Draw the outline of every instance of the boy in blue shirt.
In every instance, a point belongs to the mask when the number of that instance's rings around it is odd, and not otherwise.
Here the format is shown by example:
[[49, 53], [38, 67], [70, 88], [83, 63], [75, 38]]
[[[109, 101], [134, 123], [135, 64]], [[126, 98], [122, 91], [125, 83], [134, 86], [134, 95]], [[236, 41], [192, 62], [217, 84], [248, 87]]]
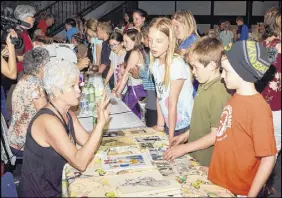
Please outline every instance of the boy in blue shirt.
[[236, 19], [236, 23], [238, 27], [237, 34], [237, 41], [244, 40], [248, 40], [248, 29], [247, 25], [244, 24], [244, 20], [243, 17], [237, 17]]

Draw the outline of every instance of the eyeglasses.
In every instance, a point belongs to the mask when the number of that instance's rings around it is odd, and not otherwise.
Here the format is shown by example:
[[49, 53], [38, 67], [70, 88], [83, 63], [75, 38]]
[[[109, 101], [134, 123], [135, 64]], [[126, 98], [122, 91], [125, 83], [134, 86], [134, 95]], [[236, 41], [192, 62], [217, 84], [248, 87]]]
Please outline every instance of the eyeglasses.
[[121, 44], [119, 42], [118, 44], [110, 45], [109, 46], [111, 49], [116, 47]]

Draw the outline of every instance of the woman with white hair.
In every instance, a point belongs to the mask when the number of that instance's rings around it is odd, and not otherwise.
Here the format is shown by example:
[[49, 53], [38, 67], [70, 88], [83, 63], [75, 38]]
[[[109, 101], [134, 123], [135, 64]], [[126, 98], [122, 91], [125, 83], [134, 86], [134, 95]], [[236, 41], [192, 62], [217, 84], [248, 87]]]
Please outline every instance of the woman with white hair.
[[18, 68], [18, 73], [22, 71], [23, 69], [22, 62], [23, 56], [24, 54], [32, 49], [33, 49], [33, 44], [31, 39], [27, 31], [27, 29], [31, 29], [33, 27], [35, 19], [34, 20], [34, 16], [36, 12], [35, 8], [29, 5], [19, 5], [15, 8], [14, 13], [14, 15], [16, 19], [23, 21], [29, 24], [30, 26], [29, 28], [22, 26], [20, 28], [24, 30], [20, 33], [20, 36], [23, 40], [24, 47], [23, 54], [22, 56], [18, 56], [18, 58], [19, 62], [17, 66]]
[[[64, 165], [68, 163], [76, 169], [80, 171], [84, 171], [93, 159], [95, 153], [98, 149], [100, 140], [102, 136], [103, 128], [106, 123], [109, 116], [108, 107], [109, 100], [104, 93], [103, 98], [98, 106], [98, 122], [91, 134], [87, 133], [78, 120], [74, 113], [69, 111], [70, 107], [78, 105], [81, 92], [79, 88], [79, 70], [76, 65], [69, 61], [57, 58], [51, 58], [44, 71], [43, 83], [49, 98], [49, 103], [34, 116], [28, 127], [25, 148], [20, 184], [20, 196], [27, 197], [60, 197], [62, 192], [61, 181], [61, 177]], [[77, 149], [76, 144], [82, 147]]]
[[23, 76], [17, 84], [13, 92], [12, 99], [12, 112], [11, 121], [9, 129], [9, 144], [11, 147], [12, 152], [16, 155], [21, 157], [23, 154], [23, 149], [25, 142], [27, 128], [29, 123], [38, 110], [43, 107], [47, 104], [47, 100], [44, 91], [42, 79], [43, 73], [43, 69], [48, 61], [50, 60], [49, 52], [44, 48], [38, 47], [30, 51], [25, 54], [23, 62], [25, 75]]
[[[29, 5], [19, 5], [15, 8], [14, 13], [14, 17], [19, 20], [23, 21], [31, 25], [30, 26], [29, 28], [21, 26], [20, 27], [23, 31], [18, 32], [18, 37], [23, 39], [23, 45], [22, 54], [17, 54], [17, 73], [18, 73], [17, 77], [17, 81], [19, 81], [22, 77], [24, 73], [23, 72], [23, 63], [22, 63], [24, 55], [29, 51], [33, 49], [33, 44], [31, 39], [27, 31], [27, 29], [31, 29], [33, 27], [34, 21], [34, 15], [36, 12], [35, 8]], [[17, 84], [12, 84], [12, 85], [7, 95], [7, 102], [8, 100], [7, 106], [8, 110], [11, 110], [11, 103], [10, 103], [13, 91], [16, 85]]]

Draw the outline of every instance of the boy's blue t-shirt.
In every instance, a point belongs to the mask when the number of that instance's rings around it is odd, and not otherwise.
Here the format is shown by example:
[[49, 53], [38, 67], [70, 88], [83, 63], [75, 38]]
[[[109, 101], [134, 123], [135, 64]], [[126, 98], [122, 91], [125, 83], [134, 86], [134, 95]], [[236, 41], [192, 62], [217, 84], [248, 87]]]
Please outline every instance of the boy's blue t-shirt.
[[244, 24], [240, 26], [239, 25], [237, 33], [240, 34], [240, 39], [239, 37], [238, 41], [244, 40], [248, 40], [248, 37], [249, 33], [247, 25]]
[[[180, 44], [178, 49], [187, 49], [199, 38], [194, 34], [192, 34], [188, 37]], [[194, 80], [193, 83], [193, 87], [194, 89], [193, 94], [193, 98], [194, 96], [195, 98], [196, 94], [198, 88], [198, 84], [197, 80]]]
[[179, 46], [179, 49], [187, 49], [197, 40], [197, 36], [194, 34], [192, 34], [184, 40]]
[[72, 36], [78, 32], [78, 29], [75, 27], [73, 27], [68, 30], [66, 32], [67, 41], [71, 42], [71, 40]]

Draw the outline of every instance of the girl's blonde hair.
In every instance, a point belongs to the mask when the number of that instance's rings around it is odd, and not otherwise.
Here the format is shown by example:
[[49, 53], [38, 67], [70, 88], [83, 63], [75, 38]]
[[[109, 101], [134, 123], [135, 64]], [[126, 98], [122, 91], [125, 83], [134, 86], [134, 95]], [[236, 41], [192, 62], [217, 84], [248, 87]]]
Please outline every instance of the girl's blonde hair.
[[88, 19], [86, 23], [86, 28], [91, 30], [95, 32], [97, 32], [98, 22], [97, 20], [93, 19]]
[[[173, 58], [175, 54], [176, 44], [176, 38], [175, 38], [173, 29], [172, 24], [170, 19], [165, 17], [160, 17], [152, 20], [149, 26], [149, 28], [155, 28], [166, 35], [168, 37], [169, 43], [168, 49], [166, 50], [165, 67], [165, 72], [163, 82], [164, 83], [166, 88], [168, 88], [169, 83], [170, 79], [170, 68], [172, 61]], [[151, 52], [150, 53], [150, 68], [152, 71], [152, 66], [155, 61], [155, 59], [153, 56]]]
[[[197, 25], [194, 17], [191, 11], [187, 10], [181, 10], [174, 13], [171, 18], [172, 20], [174, 19], [179, 22], [184, 26], [187, 27], [188, 31], [186, 33], [186, 38], [193, 33], [197, 35], [199, 37], [197, 30]], [[178, 41], [178, 44], [182, 42], [183, 41]]]

